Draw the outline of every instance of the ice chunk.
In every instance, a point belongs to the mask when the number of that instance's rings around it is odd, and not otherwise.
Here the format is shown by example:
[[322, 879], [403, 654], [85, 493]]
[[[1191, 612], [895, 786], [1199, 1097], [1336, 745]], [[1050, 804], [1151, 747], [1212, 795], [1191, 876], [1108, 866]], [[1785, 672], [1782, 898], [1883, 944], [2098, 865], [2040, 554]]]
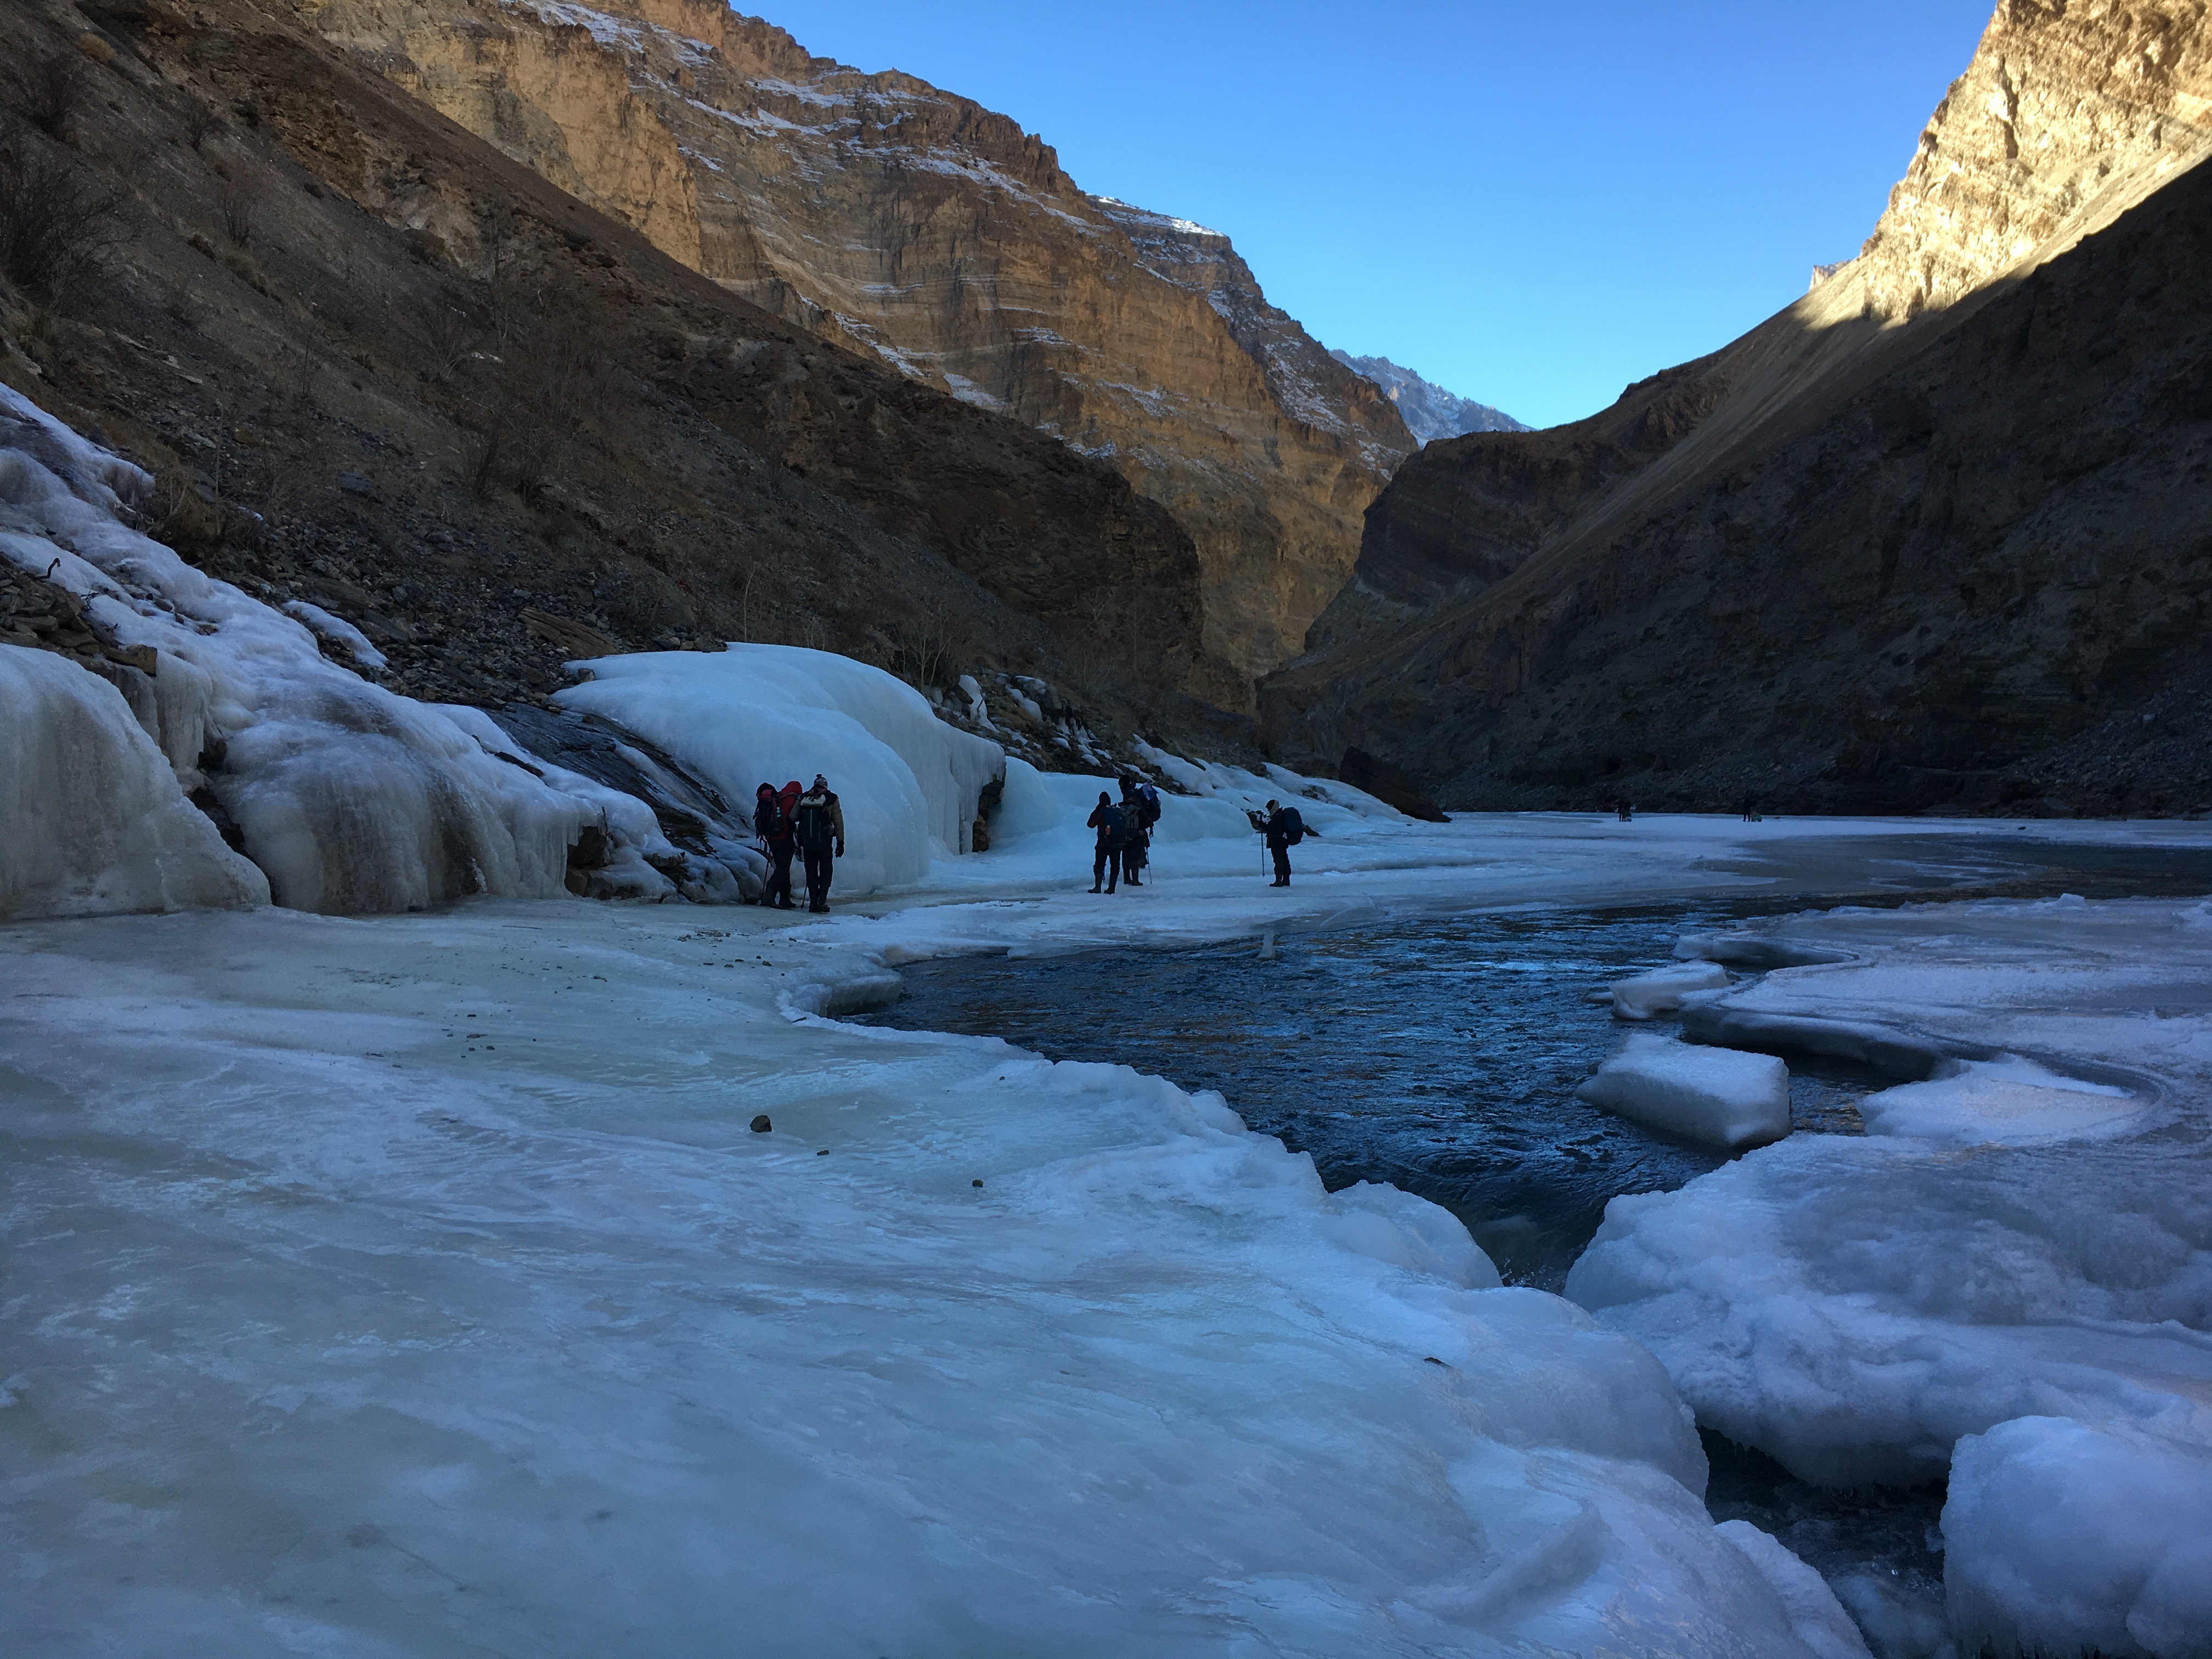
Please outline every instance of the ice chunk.
[[2200, 1422], [2179, 1438], [2160, 1434], [2157, 1425], [2088, 1425], [2063, 1417], [2029, 1416], [2009, 1420], [1958, 1443], [1942, 1519], [1948, 1618], [1962, 1652], [2100, 1653], [2112, 1659], [2203, 1659], [2212, 1649], [2212, 1424]]
[[295, 600], [285, 605], [285, 611], [307, 624], [319, 636], [331, 639], [343, 646], [359, 664], [376, 671], [388, 667], [387, 659], [355, 625], [329, 611], [305, 601]]
[[1849, 952], [1747, 932], [1689, 933], [1679, 937], [1671, 953], [1679, 959], [1712, 962], [1751, 971], [1848, 961]]
[[259, 871], [226, 847], [210, 820], [185, 799], [169, 766], [115, 688], [64, 657], [26, 647], [0, 646], [0, 917], [31, 917], [266, 903], [270, 890]]
[[1577, 1092], [1581, 1098], [1655, 1127], [1705, 1143], [1730, 1149], [1769, 1143], [1790, 1133], [1788, 1070], [1778, 1058], [1689, 1045], [1656, 1034], [1635, 1034]]
[[1657, 1015], [1679, 1012], [1687, 994], [1727, 988], [1730, 981], [1726, 969], [1714, 963], [1693, 963], [1654, 970], [1615, 981], [1611, 988], [1613, 1011], [1617, 1018], [1636, 1021], [1648, 1020]]
[[2014, 1145], [2123, 1133], [2138, 1124], [2147, 1103], [2129, 1089], [2064, 1076], [2027, 1059], [2008, 1058], [1992, 1060], [1945, 1060], [1930, 1080], [1901, 1085], [1863, 1097], [1858, 1106], [1869, 1133], [1970, 1145], [2002, 1142]]
[[1742, 1552], [1783, 1601], [1800, 1641], [1822, 1659], [1869, 1659], [1868, 1648], [1853, 1620], [1820, 1575], [1771, 1535], [1744, 1520], [1720, 1522], [1716, 1532]]
[[732, 644], [723, 653], [661, 653], [592, 659], [592, 680], [556, 694], [562, 707], [604, 715], [665, 750], [707, 779], [731, 801], [750, 803], [759, 782], [807, 781], [821, 772], [841, 798], [849, 853], [838, 865], [837, 890], [851, 894], [918, 882], [927, 874], [932, 857], [966, 851], [980, 793], [1005, 768], [999, 746], [940, 721], [918, 692], [880, 669], [834, 653], [784, 646]]

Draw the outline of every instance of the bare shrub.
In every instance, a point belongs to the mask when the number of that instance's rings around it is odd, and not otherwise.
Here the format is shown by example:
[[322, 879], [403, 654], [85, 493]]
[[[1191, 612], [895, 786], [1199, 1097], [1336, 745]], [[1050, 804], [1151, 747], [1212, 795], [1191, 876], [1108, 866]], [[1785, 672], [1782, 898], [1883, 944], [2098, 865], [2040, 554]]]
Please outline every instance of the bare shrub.
[[181, 120], [187, 140], [195, 151], [202, 151], [208, 138], [222, 129], [222, 123], [220, 112], [213, 103], [193, 97], [186, 105]]
[[951, 684], [962, 665], [974, 653], [974, 636], [966, 619], [942, 596], [933, 596], [910, 608], [891, 625], [893, 671], [917, 686]]
[[224, 179], [217, 191], [216, 201], [225, 233], [234, 246], [242, 249], [250, 245], [259, 205], [259, 195], [248, 183], [234, 179]]
[[13, 67], [0, 82], [0, 92], [9, 106], [38, 129], [56, 140], [65, 140], [70, 127], [92, 96], [91, 71], [81, 52], [64, 47]]
[[93, 265], [118, 237], [121, 197], [60, 157], [21, 146], [0, 151], [0, 268], [19, 289], [58, 295], [77, 276]]
[[458, 371], [477, 355], [485, 337], [485, 331], [477, 319], [460, 307], [435, 300], [423, 307], [417, 316], [415, 331], [424, 352], [426, 377], [441, 385], [453, 380]]

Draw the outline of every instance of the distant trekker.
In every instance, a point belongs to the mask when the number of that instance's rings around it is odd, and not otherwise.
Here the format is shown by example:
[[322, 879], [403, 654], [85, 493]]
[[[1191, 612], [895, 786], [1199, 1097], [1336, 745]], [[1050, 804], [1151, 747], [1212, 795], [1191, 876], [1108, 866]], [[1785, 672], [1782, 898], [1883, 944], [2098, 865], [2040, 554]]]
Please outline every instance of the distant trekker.
[[1115, 805], [1108, 792], [1100, 792], [1097, 803], [1086, 822], [1096, 832], [1094, 860], [1094, 884], [1090, 892], [1115, 892], [1127, 821], [1122, 809]]
[[804, 864], [804, 875], [810, 896], [809, 912], [826, 914], [833, 871], [833, 858], [845, 855], [845, 828], [840, 800], [821, 773], [817, 775], [811, 787], [798, 798], [793, 811], [794, 837]]
[[1290, 884], [1291, 868], [1288, 848], [1299, 843], [1311, 832], [1306, 828], [1297, 810], [1269, 799], [1266, 804], [1266, 817], [1249, 811], [1247, 816], [1265, 838], [1266, 846], [1272, 856], [1274, 872], [1272, 886], [1285, 887]]
[[1148, 864], [1152, 827], [1158, 820], [1159, 808], [1156, 791], [1133, 776], [1124, 776], [1121, 781], [1121, 799], [1120, 806], [1124, 820], [1121, 849], [1122, 875], [1127, 886], [1142, 886], [1139, 873]]
[[793, 909], [791, 865], [794, 851], [794, 809], [801, 787], [794, 780], [781, 793], [765, 781], [758, 787], [753, 822], [756, 831], [773, 866], [758, 903], [784, 909]]

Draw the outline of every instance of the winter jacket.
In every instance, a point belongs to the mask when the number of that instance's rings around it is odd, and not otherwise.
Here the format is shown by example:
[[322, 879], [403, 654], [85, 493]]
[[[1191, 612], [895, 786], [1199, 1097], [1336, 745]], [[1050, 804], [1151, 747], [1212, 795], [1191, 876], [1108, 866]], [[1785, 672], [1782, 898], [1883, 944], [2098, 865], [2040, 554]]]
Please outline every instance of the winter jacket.
[[1285, 848], [1297, 844], [1307, 832], [1297, 808], [1280, 807], [1267, 819], [1265, 829], [1266, 844], [1270, 848]]

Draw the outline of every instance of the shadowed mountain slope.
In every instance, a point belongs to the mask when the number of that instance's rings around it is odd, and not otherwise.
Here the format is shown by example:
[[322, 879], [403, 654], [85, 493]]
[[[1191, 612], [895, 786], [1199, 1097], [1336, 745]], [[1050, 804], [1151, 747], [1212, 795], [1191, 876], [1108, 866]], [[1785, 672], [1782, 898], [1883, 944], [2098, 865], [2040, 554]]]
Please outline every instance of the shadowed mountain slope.
[[[1867, 247], [1794, 306], [1722, 351], [1631, 387], [1613, 408], [1571, 427], [1433, 443], [1404, 466], [1370, 514], [1356, 576], [1309, 635], [1310, 653], [1262, 685], [1263, 719], [1287, 752], [1331, 757], [1358, 745], [1425, 778], [1447, 805], [1550, 805], [1624, 793], [1650, 805], [1737, 805], [1747, 796], [1794, 810], [1995, 808], [2045, 792], [2034, 757], [2152, 696], [2194, 660], [2212, 568], [2212, 172], [2197, 165], [2212, 145], [2212, 57], [2202, 4], [2065, 9], [2008, 0], [1936, 115]], [[2212, 776], [2164, 766], [2094, 799], [2149, 811], [2212, 800]], [[2041, 811], [2093, 804], [2078, 781]]]

